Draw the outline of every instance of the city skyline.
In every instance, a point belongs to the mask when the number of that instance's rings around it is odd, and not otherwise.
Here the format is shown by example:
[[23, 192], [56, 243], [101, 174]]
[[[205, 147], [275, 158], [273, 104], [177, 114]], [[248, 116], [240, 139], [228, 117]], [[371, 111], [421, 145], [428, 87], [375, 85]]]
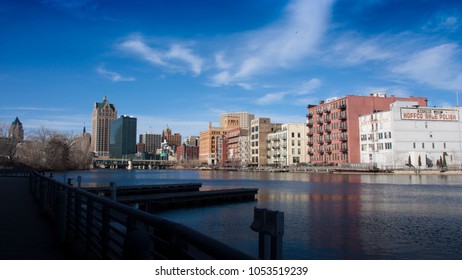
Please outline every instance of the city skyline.
[[386, 91], [390, 96], [427, 96], [430, 106], [453, 106], [458, 104], [458, 92], [462, 92], [462, 16], [458, 1], [352, 1], [348, 0], [296, 1], [257, 0], [251, 1], [202, 1], [200, 5], [193, 1], [150, 1], [112, 2], [92, 0], [79, 0], [68, 2], [53, 0], [21, 1], [8, 0], [0, 2], [0, 99], [0, 122], [9, 124], [18, 116], [27, 131], [41, 127], [80, 134], [84, 125], [89, 129], [94, 102], [102, 102], [104, 96], [117, 107], [119, 115], [132, 115], [138, 118], [138, 135], [146, 131], [160, 133], [167, 125], [184, 136], [197, 135], [207, 129], [210, 120], [217, 126], [221, 113], [246, 111], [260, 117], [269, 117], [275, 123], [306, 122], [306, 104], [318, 104], [319, 100], [350, 95], [367, 95], [371, 92]]

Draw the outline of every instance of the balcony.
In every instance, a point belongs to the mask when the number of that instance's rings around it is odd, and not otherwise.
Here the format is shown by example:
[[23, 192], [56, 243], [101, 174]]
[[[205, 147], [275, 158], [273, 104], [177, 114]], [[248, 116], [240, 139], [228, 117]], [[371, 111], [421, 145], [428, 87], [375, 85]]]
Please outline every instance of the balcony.
[[331, 123], [331, 117], [329, 116], [324, 116], [323, 121], [326, 123]]
[[341, 112], [340, 113], [338, 119], [341, 120], [346, 120], [347, 119], [347, 115], [345, 111]]
[[314, 114], [313, 114], [312, 110], [311, 112], [310, 110], [306, 116], [308, 118], [312, 118]]
[[314, 145], [314, 141], [312, 140], [308, 140], [307, 142], [308, 146], [313, 146]]
[[346, 104], [340, 104], [339, 107], [340, 110], [345, 110], [346, 108]]
[[320, 117], [319, 116], [316, 120], [316, 123], [319, 124], [323, 124], [323, 119]]
[[340, 141], [344, 142], [348, 141], [348, 134], [344, 133], [341, 133], [340, 136]]
[[318, 151], [318, 153], [322, 155], [323, 153], [324, 155], [324, 151], [325, 152], [323, 147], [320, 147]]
[[313, 127], [314, 124], [313, 120], [309, 120], [307, 123], [308, 128], [309, 127]]
[[307, 134], [308, 137], [312, 137], [314, 135], [314, 131], [310, 129]]
[[325, 137], [324, 140], [327, 144], [331, 144], [332, 141], [330, 137]]
[[331, 111], [331, 107], [329, 106], [325, 106], [324, 109], [325, 114], [326, 113], [330, 113]]
[[323, 114], [323, 109], [321, 108], [317, 108], [316, 110], [316, 114], [321, 115]]
[[321, 138], [319, 139], [318, 140], [318, 144], [323, 145], [324, 144], [324, 140]]
[[331, 146], [327, 146], [326, 148], [325, 146], [325, 151], [329, 154], [333, 153], [332, 152], [332, 150]]
[[348, 153], [348, 147], [341, 147], [340, 149], [340, 153], [341, 152], [345, 154]]
[[317, 127], [315, 131], [316, 131], [316, 133], [321, 135], [325, 132], [324, 131], [320, 125], [319, 127]]
[[308, 154], [312, 156], [314, 153], [313, 149], [308, 149]]
[[340, 122], [340, 130], [342, 131], [346, 131], [347, 129], [347, 123], [345, 121], [341, 121], [343, 122]]
[[326, 126], [324, 129], [325, 132], [329, 134], [329, 132], [330, 134], [332, 130], [331, 130], [330, 126]]

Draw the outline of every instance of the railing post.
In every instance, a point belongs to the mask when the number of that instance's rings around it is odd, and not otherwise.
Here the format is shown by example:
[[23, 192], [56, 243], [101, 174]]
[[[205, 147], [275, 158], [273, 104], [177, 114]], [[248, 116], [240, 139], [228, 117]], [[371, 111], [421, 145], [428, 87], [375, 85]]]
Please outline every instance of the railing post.
[[35, 202], [38, 202], [40, 199], [40, 176], [35, 176], [35, 178], [33, 184], [33, 197]]
[[110, 225], [109, 206], [103, 204], [102, 209], [102, 219], [101, 240], [101, 254], [104, 260], [109, 258], [109, 246], [110, 240], [109, 242]]
[[43, 215], [45, 215], [47, 211], [48, 203], [48, 188], [49, 182], [45, 182], [45, 180], [41, 180], [43, 181], [40, 184], [40, 213]]
[[60, 244], [64, 243], [66, 236], [66, 229], [67, 207], [67, 194], [66, 190], [58, 190], [56, 194], [55, 216], [56, 218], [55, 231], [57, 243]]
[[259, 233], [259, 259], [282, 259], [282, 237], [284, 233], [284, 213], [277, 211], [272, 211], [265, 209], [254, 208], [254, 219], [251, 225], [251, 229]]
[[94, 219], [93, 214], [94, 216], [94, 209], [93, 200], [89, 199], [87, 199], [86, 220], [86, 235], [87, 245], [86, 243], [87, 250], [85, 251], [90, 252], [91, 250], [91, 242], [90, 242], [94, 224], [93, 226]]
[[128, 233], [124, 241], [123, 248], [123, 258], [130, 260], [147, 260], [152, 259], [151, 253], [152, 247], [152, 242], [149, 235], [146, 231], [140, 230], [135, 230]]
[[111, 200], [116, 201], [117, 193], [117, 183], [113, 182], [110, 182], [111, 198]]

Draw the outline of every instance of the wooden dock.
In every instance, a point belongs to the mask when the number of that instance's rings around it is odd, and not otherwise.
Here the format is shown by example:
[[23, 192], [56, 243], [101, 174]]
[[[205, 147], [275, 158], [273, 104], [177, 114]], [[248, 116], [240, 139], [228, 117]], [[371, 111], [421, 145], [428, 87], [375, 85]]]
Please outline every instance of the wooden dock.
[[[117, 197], [148, 195], [164, 193], [192, 192], [197, 191], [202, 187], [202, 183], [182, 183], [180, 184], [167, 184], [145, 185], [123, 186], [117, 186]], [[89, 187], [84, 189], [88, 191], [101, 196], [110, 197], [112, 191], [110, 187]]]
[[[169, 209], [189, 207], [204, 206], [221, 203], [233, 202], [250, 201], [255, 200], [259, 190], [255, 188], [247, 189], [243, 188], [233, 189], [214, 190], [204, 191], [199, 191], [202, 186], [202, 183], [183, 183], [181, 184], [138, 185], [132, 186], [117, 186], [116, 191], [116, 200], [127, 205], [136, 205], [138, 208], [147, 212], [156, 212]], [[85, 190], [104, 197], [111, 197], [111, 187], [93, 187], [91, 188], [85, 188]]]
[[200, 206], [204, 206], [214, 204], [231, 202], [254, 201], [255, 197], [258, 192], [258, 189], [246, 189], [243, 188], [239, 189], [233, 189], [189, 192], [169, 193], [150, 195], [130, 196], [118, 197], [117, 200], [122, 203], [132, 205], [137, 205], [139, 209], [149, 212], [156, 212], [169, 209]]

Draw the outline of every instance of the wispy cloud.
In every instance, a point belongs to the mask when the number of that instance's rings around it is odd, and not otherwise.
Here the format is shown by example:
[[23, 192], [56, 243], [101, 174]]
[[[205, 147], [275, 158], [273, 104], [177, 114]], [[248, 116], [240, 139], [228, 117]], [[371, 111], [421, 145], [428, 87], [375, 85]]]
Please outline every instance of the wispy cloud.
[[96, 68], [96, 72], [101, 75], [101, 76], [110, 80], [114, 82], [129, 82], [137, 80], [133, 77], [127, 77], [123, 76], [120, 74], [119, 73], [107, 70], [104, 66], [100, 65], [100, 66]]
[[462, 67], [460, 63], [460, 59], [462, 53], [459, 46], [451, 43], [452, 44], [444, 44], [422, 50], [414, 53], [408, 59], [396, 66], [391, 68], [392, 72], [408, 78], [420, 83], [432, 86], [436, 88], [451, 90], [458, 90], [462, 88]]
[[133, 55], [138, 58], [160, 67], [177, 72], [191, 72], [195, 75], [200, 75], [202, 72], [203, 59], [194, 53], [191, 49], [179, 43], [173, 43], [168, 46], [156, 47], [151, 46], [141, 35], [137, 34], [129, 37], [121, 42], [117, 47], [122, 52]]
[[297, 102], [300, 102], [302, 100], [306, 100], [306, 97], [302, 98], [300, 97], [305, 96], [311, 93], [320, 87], [322, 84], [320, 80], [316, 78], [311, 79], [306, 81], [302, 83], [302, 85], [294, 89], [286, 91], [277, 92], [269, 93], [258, 99], [257, 99], [256, 103], [260, 105], [267, 105], [272, 104], [283, 101], [288, 96], [292, 97], [296, 97]]
[[451, 15], [446, 15], [442, 16], [440, 15], [436, 15], [432, 20], [428, 21], [422, 29], [427, 32], [451, 32], [455, 31], [459, 29], [461, 24], [459, 19], [457, 16]]
[[316, 52], [327, 26], [333, 1], [329, 0], [321, 1], [294, 0], [286, 8], [285, 15], [280, 21], [261, 29], [248, 32], [240, 35], [238, 39], [232, 38], [239, 42], [239, 46], [233, 46], [234, 49], [224, 50], [217, 52], [215, 59], [218, 71], [211, 76], [211, 84], [217, 86], [235, 85], [239, 83], [248, 81], [255, 76], [261, 74], [278, 69], [283, 68], [293, 67], [303, 61], [309, 56]]

